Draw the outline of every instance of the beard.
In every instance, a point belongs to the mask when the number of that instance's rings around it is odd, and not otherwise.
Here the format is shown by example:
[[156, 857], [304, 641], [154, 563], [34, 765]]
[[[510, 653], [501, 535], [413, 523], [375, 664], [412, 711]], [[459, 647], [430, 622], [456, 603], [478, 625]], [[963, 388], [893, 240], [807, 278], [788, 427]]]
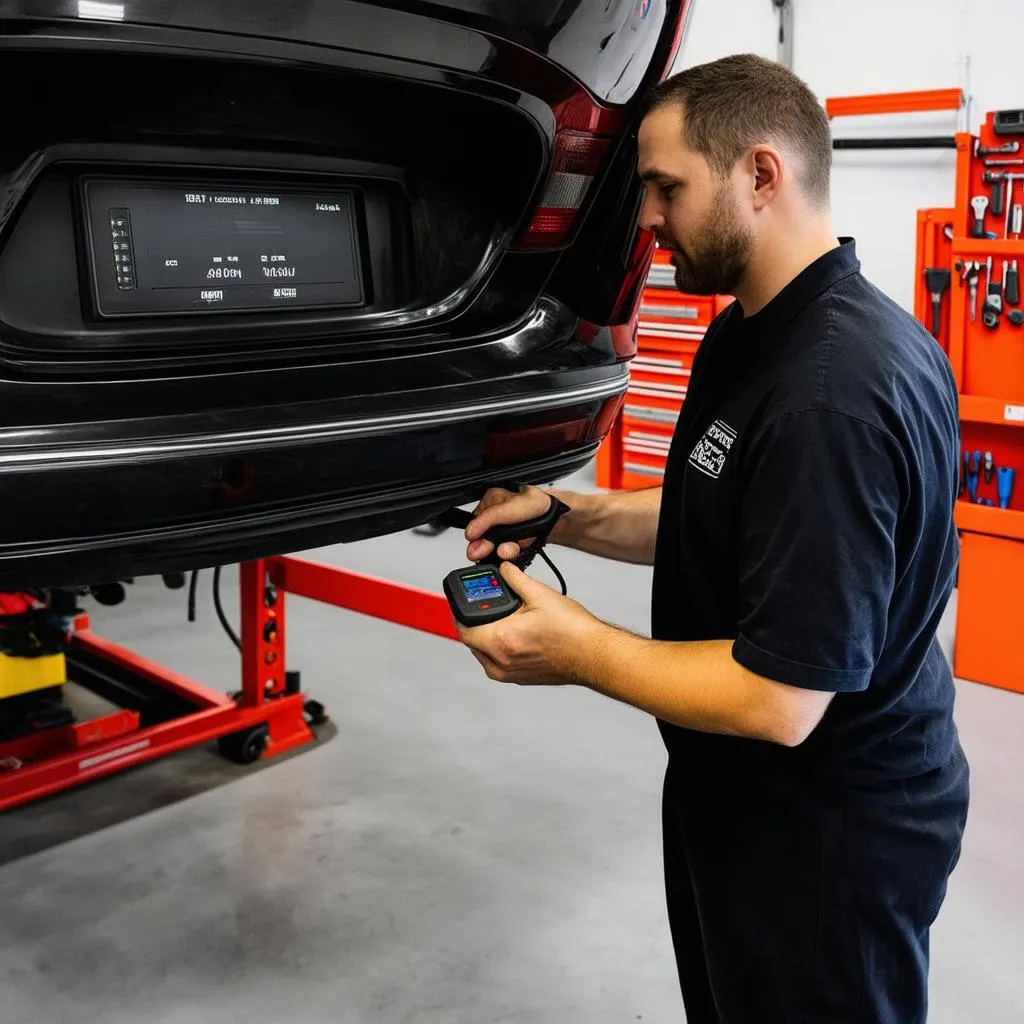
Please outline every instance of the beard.
[[734, 294], [746, 270], [753, 246], [753, 236], [741, 223], [733, 205], [733, 200], [726, 188], [722, 187], [717, 192], [708, 218], [698, 230], [692, 232], [684, 245], [677, 241], [672, 244], [676, 286], [681, 292], [705, 296]]

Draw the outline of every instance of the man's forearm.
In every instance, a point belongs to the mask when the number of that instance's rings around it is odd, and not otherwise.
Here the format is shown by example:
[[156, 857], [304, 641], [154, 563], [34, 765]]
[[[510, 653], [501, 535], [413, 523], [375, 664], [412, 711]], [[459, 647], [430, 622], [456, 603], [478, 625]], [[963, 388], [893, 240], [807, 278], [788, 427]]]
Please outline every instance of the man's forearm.
[[610, 494], [589, 494], [549, 489], [573, 510], [561, 520], [550, 538], [551, 542], [619, 561], [648, 565], [653, 565], [662, 493], [662, 488], [654, 488]]
[[801, 689], [761, 677], [740, 665], [732, 656], [732, 640], [677, 643], [647, 640], [602, 623], [578, 650], [578, 682], [667, 722], [695, 730], [764, 740], [792, 747], [804, 741], [823, 716], [832, 694]]

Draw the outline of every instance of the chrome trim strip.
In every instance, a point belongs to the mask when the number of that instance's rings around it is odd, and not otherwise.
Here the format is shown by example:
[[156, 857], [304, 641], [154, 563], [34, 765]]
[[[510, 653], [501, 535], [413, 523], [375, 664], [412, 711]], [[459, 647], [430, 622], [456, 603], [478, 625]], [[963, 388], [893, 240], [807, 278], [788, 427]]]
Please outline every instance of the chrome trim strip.
[[384, 416], [373, 416], [288, 427], [211, 434], [180, 441], [156, 441], [104, 446], [89, 446], [26, 450], [0, 449], [0, 472], [42, 468], [72, 468], [107, 464], [125, 460], [133, 463], [169, 458], [185, 458], [213, 453], [224, 455], [259, 447], [320, 443], [449, 424], [489, 416], [549, 409], [584, 401], [602, 400], [622, 394], [627, 390], [628, 378], [625, 369], [614, 378], [574, 388]]

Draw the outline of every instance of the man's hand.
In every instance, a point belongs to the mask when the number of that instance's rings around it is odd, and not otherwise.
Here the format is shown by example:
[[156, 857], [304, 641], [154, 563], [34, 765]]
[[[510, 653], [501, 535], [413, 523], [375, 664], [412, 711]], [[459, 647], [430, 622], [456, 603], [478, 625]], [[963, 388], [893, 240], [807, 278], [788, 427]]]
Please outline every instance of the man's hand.
[[456, 621], [459, 635], [493, 680], [524, 685], [554, 685], [585, 684], [585, 659], [599, 642], [602, 634], [610, 629], [576, 602], [528, 576], [511, 563], [505, 561], [499, 569], [505, 583], [523, 599], [523, 606], [513, 614], [493, 623], [476, 627], [466, 627]]
[[731, 641], [665, 642], [645, 639], [602, 622], [572, 600], [529, 577], [509, 562], [499, 568], [504, 581], [523, 599], [523, 607], [511, 615], [488, 625], [467, 628], [455, 621], [460, 636], [492, 680], [523, 685], [580, 685], [685, 728], [763, 740], [787, 746], [800, 745], [820, 722], [834, 694], [809, 690], [759, 676], [734, 661]]
[[[493, 527], [499, 525], [510, 525], [531, 520], [546, 514], [551, 506], [552, 496], [547, 492], [535, 487], [527, 487], [520, 493], [494, 487], [489, 489], [475, 511], [473, 519], [466, 528], [465, 534], [468, 542], [467, 555], [471, 561], [479, 561], [487, 557], [495, 549], [490, 541], [482, 539], [484, 534]], [[520, 554], [520, 546], [512, 541], [499, 545], [498, 554], [501, 559], [515, 559]], [[525, 542], [534, 538], [522, 538]]]

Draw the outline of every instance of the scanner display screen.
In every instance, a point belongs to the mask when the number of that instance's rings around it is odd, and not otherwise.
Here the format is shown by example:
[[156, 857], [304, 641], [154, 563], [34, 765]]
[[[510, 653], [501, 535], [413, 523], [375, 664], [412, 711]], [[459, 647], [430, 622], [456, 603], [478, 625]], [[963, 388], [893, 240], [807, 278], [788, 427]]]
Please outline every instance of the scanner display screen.
[[499, 577], [490, 571], [462, 577], [461, 581], [466, 599], [470, 603], [499, 598], [506, 596]]

